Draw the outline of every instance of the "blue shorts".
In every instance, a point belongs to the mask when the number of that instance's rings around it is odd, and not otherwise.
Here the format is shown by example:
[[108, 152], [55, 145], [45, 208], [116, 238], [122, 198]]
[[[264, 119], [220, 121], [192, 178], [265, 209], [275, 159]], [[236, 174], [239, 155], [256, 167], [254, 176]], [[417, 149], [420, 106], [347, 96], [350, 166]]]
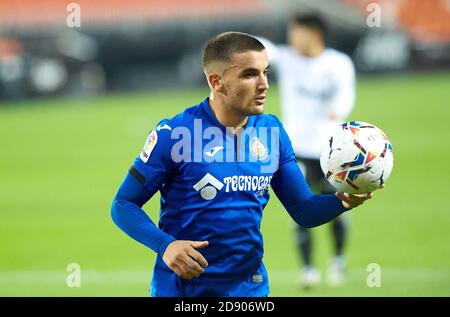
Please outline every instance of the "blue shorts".
[[206, 273], [201, 275], [197, 278], [190, 280], [186, 280], [178, 276], [173, 272], [163, 263], [157, 259], [150, 289], [150, 296], [155, 297], [259, 297], [268, 296], [269, 292], [268, 276], [264, 265], [262, 261], [257, 269], [246, 277], [238, 280], [224, 280], [208, 277]]

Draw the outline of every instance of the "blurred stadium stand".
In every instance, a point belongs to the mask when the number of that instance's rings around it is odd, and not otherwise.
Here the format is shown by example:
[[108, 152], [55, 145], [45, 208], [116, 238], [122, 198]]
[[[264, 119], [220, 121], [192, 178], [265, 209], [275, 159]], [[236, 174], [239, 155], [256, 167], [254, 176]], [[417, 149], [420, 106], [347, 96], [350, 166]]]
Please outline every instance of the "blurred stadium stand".
[[438, 70], [450, 67], [450, 1], [444, 0], [429, 0], [425, 1], [417, 0], [388, 1], [384, 0], [374, 1], [364, 0], [346, 0], [343, 2], [364, 12], [370, 3], [376, 3], [380, 6], [383, 17], [383, 28], [369, 31], [361, 43], [361, 51], [355, 55], [359, 67], [366, 70], [407, 69], [434, 69]]
[[[302, 0], [271, 1], [267, 0], [165, 0], [126, 0], [80, 0], [74, 1], [52, 0], [0, 1], [0, 99], [19, 99], [36, 96], [59, 95], [86, 95], [118, 90], [157, 89], [172, 87], [191, 87], [203, 84], [203, 75], [201, 69], [201, 49], [207, 39], [220, 32], [234, 30], [265, 36], [276, 42], [285, 42], [286, 20], [291, 12], [316, 12], [322, 14], [329, 25], [328, 44], [353, 56], [359, 72], [392, 72], [428, 69], [441, 69], [450, 67], [450, 3], [445, 0], [413, 0], [391, 1], [343, 0], [326, 1]], [[381, 7], [382, 27], [369, 28], [365, 22], [368, 15], [367, 5], [375, 2]], [[68, 28], [66, 21], [69, 13], [66, 6], [71, 3], [77, 3], [81, 10], [81, 27]]]

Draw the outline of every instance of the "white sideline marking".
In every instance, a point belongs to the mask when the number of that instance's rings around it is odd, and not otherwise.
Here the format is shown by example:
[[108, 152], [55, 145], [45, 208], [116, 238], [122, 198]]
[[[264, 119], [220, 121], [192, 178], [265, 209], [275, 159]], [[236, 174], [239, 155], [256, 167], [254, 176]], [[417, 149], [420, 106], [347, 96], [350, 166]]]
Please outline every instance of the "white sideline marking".
[[[81, 275], [82, 285], [91, 284], [139, 284], [137, 283], [149, 284], [152, 276], [152, 267], [148, 270], [111, 271], [82, 270]], [[59, 271], [0, 271], [0, 285], [11, 284], [60, 284], [65, 285], [68, 273], [63, 270]], [[383, 281], [401, 280], [405, 279], [407, 280], [421, 282], [441, 280], [445, 280], [450, 281], [450, 269], [415, 268], [399, 269], [387, 268], [382, 270], [382, 277]], [[300, 271], [294, 270], [269, 270], [269, 278], [272, 283], [289, 285], [294, 283]], [[365, 282], [368, 272], [362, 269], [349, 270], [347, 282]]]
[[[114, 284], [118, 283], [123, 284], [131, 284], [144, 283], [149, 284], [152, 274], [152, 268], [147, 271], [99, 271], [87, 270], [85, 271], [81, 270], [81, 277], [82, 283], [93, 284]], [[12, 283], [17, 284], [57, 284], [61, 283], [65, 285], [68, 274], [65, 270], [59, 271], [0, 271], [0, 285]]]
[[[405, 268], [407, 269], [389, 268], [384, 269], [383, 266], [381, 270], [382, 282], [389, 282], [398, 280], [400, 281], [419, 282], [426, 283], [432, 281], [439, 281], [446, 280], [450, 282], [450, 269], [446, 269], [442, 268], [438, 269], [430, 268]], [[296, 283], [296, 279], [300, 271], [269, 271], [269, 280], [278, 284], [287, 285], [291, 285]], [[349, 271], [346, 280], [346, 284], [353, 283], [366, 283], [366, 279], [369, 273], [363, 269], [355, 269]], [[326, 270], [322, 272], [322, 277], [326, 279]]]

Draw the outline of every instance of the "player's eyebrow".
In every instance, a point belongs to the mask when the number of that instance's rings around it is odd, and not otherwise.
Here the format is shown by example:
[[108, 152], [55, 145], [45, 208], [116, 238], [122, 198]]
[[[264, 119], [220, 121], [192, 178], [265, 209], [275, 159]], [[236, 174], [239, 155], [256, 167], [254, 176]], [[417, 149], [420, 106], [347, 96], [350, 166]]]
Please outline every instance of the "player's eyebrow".
[[[241, 73], [249, 74], [250, 73], [258, 73], [261, 71], [257, 68], [249, 67], [251, 68], [247, 68], [241, 71]], [[270, 65], [268, 65], [264, 70], [264, 72], [268, 71], [270, 67]]]

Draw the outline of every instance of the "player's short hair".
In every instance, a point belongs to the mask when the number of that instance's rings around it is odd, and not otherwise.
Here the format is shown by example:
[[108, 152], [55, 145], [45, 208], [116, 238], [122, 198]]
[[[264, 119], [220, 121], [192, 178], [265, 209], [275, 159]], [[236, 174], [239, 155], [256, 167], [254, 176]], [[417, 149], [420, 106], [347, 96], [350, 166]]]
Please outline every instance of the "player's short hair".
[[232, 54], [241, 53], [249, 50], [260, 51], [265, 49], [264, 45], [254, 37], [248, 34], [239, 32], [224, 32], [213, 37], [206, 45], [203, 52], [203, 67], [206, 72], [210, 65], [215, 62], [222, 62], [226, 63], [231, 61]]
[[327, 27], [324, 21], [319, 15], [315, 14], [295, 14], [291, 16], [290, 20], [291, 24], [301, 26], [320, 31], [322, 35], [325, 35], [327, 31]]

